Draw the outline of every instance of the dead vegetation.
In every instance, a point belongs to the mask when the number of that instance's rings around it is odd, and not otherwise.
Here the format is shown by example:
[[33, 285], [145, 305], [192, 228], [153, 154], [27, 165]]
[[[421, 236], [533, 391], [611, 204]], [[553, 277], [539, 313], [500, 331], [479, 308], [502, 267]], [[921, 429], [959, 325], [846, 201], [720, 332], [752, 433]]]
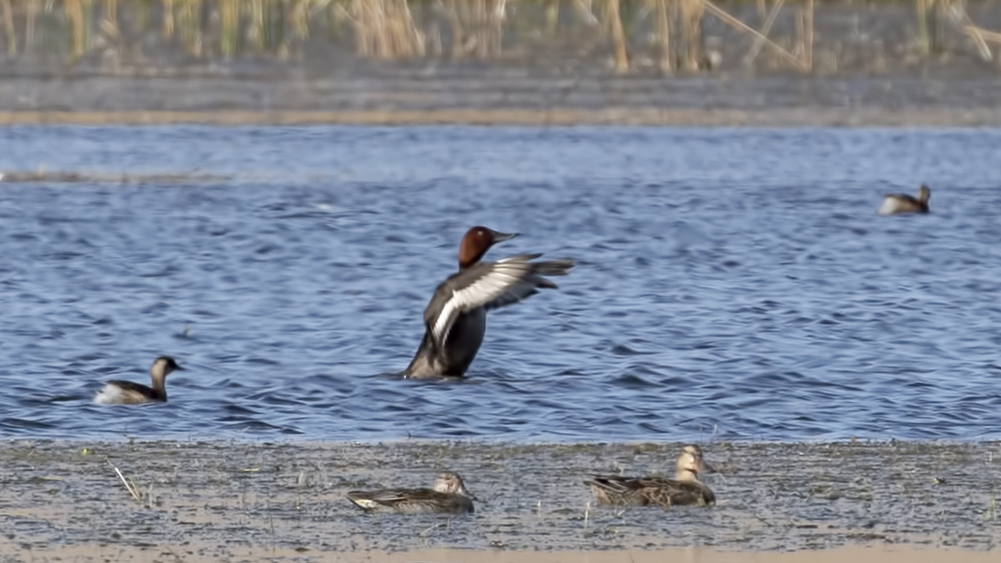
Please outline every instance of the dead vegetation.
[[1001, 10], [989, 0], [904, 0], [882, 3], [877, 9], [894, 14], [892, 26], [874, 17], [875, 5], [823, 0], [348, 0], [0, 0], [0, 43], [9, 62], [89, 64], [109, 73], [137, 67], [244, 59], [302, 61], [313, 57], [331, 64], [330, 52], [368, 59], [395, 61], [432, 60], [452, 61], [477, 60], [558, 70], [567, 61], [575, 69], [619, 73], [700, 73], [723, 67], [829, 73], [858, 65], [858, 51], [871, 59], [863, 70], [872, 71], [894, 64], [917, 65], [929, 59], [962, 56], [993, 63], [1001, 45]]
[[[34, 552], [55, 544], [69, 547], [105, 543], [116, 547], [200, 545], [317, 552], [336, 552], [452, 546], [467, 549], [648, 549], [708, 545], [727, 550], [799, 550], [855, 545], [907, 544], [982, 550], [996, 546], [1001, 536], [997, 521], [998, 443], [879, 442], [797, 443], [704, 443], [707, 459], [721, 472], [706, 476], [717, 495], [716, 507], [632, 508], [598, 506], [582, 481], [596, 473], [657, 474], [670, 468], [681, 444], [516, 444], [464, 442], [322, 443], [152, 442], [80, 442], [11, 440], [0, 445], [0, 506], [4, 506], [5, 544]], [[344, 497], [347, 490], [420, 483], [421, 476], [446, 469], [463, 473], [478, 497], [476, 513], [448, 520], [435, 515], [381, 518], [361, 513]], [[225, 551], [202, 553], [213, 560], [240, 559]]]

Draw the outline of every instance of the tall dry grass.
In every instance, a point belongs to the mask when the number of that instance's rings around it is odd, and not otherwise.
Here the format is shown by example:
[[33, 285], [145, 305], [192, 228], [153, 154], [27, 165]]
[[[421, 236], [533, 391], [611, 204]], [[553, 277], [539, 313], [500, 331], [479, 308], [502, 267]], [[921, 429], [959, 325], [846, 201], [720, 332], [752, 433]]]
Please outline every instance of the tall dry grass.
[[[700, 71], [715, 66], [719, 56], [720, 26], [730, 27], [730, 51], [744, 51], [740, 58], [745, 67], [754, 65], [764, 56], [783, 67], [808, 72], [813, 70], [819, 0], [754, 0], [754, 4], [713, 0], [0, 0], [0, 31], [7, 58], [43, 53], [71, 62], [98, 51], [138, 52], [148, 48], [149, 32], [159, 32], [166, 47], [179, 47], [187, 56], [202, 59], [254, 56], [281, 59], [304, 52], [307, 40], [349, 42], [358, 56], [386, 60], [432, 58], [498, 60], [513, 52], [530, 61], [542, 38], [561, 45], [561, 36], [585, 45], [588, 53], [605, 53], [609, 68], [621, 74], [649, 66], [664, 73]], [[914, 19], [900, 24], [916, 29], [915, 49], [924, 57], [942, 50], [946, 33], [958, 34], [985, 60], [991, 60], [1001, 42], [1001, 33], [976, 24], [966, 11], [967, 2], [959, 0], [905, 0], [913, 4]], [[717, 31], [709, 41], [706, 30], [709, 24]], [[747, 49], [732, 48], [738, 42]]]

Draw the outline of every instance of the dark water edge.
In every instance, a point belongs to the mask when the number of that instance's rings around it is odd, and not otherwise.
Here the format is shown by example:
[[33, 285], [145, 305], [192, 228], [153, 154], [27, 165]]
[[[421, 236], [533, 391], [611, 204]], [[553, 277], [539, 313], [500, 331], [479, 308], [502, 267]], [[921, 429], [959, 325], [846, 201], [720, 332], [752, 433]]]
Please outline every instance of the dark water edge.
[[[959, 443], [935, 442], [705, 443], [706, 458], [721, 471], [705, 477], [720, 501], [714, 508], [597, 508], [582, 481], [596, 472], [641, 475], [669, 472], [682, 443], [645, 443], [514, 444], [474, 441], [402, 442], [371, 444], [340, 442], [265, 443], [213, 442], [114, 442], [19, 440], [0, 443], [0, 524], [7, 538], [28, 552], [58, 541], [63, 546], [94, 544], [148, 545], [161, 551], [185, 538], [181, 546], [213, 545], [218, 560], [227, 560], [227, 548], [253, 546], [316, 551], [403, 550], [433, 547], [514, 550], [654, 549], [687, 546], [747, 551], [783, 551], [851, 546], [908, 545], [982, 550], [997, 549], [1001, 534], [997, 513], [997, 488], [1001, 478], [1001, 442]], [[356, 509], [343, 496], [349, 490], [392, 486], [427, 487], [435, 472], [445, 469], [460, 472], [478, 499], [475, 514], [465, 517], [367, 515]], [[114, 469], [139, 486], [141, 501], [130, 499]]]

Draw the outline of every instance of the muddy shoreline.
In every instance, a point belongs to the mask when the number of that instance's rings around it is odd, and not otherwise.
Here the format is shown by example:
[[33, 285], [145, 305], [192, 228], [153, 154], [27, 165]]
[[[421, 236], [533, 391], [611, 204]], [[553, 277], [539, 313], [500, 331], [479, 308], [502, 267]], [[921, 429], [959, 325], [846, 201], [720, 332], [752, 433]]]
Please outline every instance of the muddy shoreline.
[[[997, 549], [1001, 536], [997, 512], [997, 483], [1001, 481], [1001, 443], [946, 443], [706, 444], [707, 458], [721, 470], [705, 479], [720, 499], [716, 508], [628, 509], [597, 508], [581, 481], [594, 473], [661, 474], [670, 468], [681, 444], [555, 444], [521, 445], [474, 442], [314, 443], [15, 441], [0, 444], [0, 520], [2, 552], [41, 561], [61, 556], [51, 549], [142, 554], [189, 553], [193, 559], [244, 560], [248, 550], [263, 558], [271, 550], [281, 559], [326, 557], [331, 554], [446, 549], [493, 551], [540, 550], [549, 552], [698, 549], [750, 552], [766, 552], [885, 546], [983, 551]], [[348, 489], [424, 485], [441, 469], [458, 470], [479, 500], [476, 513], [468, 517], [370, 515], [361, 513], [343, 497]], [[114, 468], [137, 485], [143, 497], [138, 501], [129, 496]]]
[[917, 127], [921, 128], [954, 127], [1001, 127], [1001, 110], [980, 108], [972, 109], [887, 110], [883, 109], [849, 110], [829, 109], [815, 110], [803, 108], [783, 110], [777, 109], [761, 111], [634, 108], [620, 108], [588, 112], [562, 109], [540, 110], [347, 111], [321, 111], [311, 112], [289, 111], [258, 112], [246, 111], [196, 112], [177, 111], [41, 112], [0, 112], [0, 125], [123, 125], [127, 126], [195, 124], [217, 126], [266, 125], [277, 126], [338, 125], [407, 126], [460, 125], [485, 126], [528, 126], [549, 127], [572, 126], [664, 126], [687, 127]]
[[1001, 98], [993, 95], [1001, 86], [1001, 77], [948, 79], [901, 76], [874, 77], [734, 76], [727, 75], [670, 79], [640, 78], [588, 78], [573, 80], [511, 76], [492, 71], [461, 78], [418, 78], [406, 76], [273, 80], [189, 76], [174, 78], [98, 76], [63, 78], [14, 77], [0, 81], [0, 124], [157, 124], [200, 123], [222, 125], [263, 124], [286, 125], [321, 124], [418, 125], [440, 124], [529, 125], [772, 126], [933, 126], [1001, 126]]
[[[254, 35], [240, 40], [234, 53], [219, 53], [222, 31], [210, 17], [188, 35], [205, 38], [196, 56], [183, 38], [163, 30], [165, 14], [158, 8], [140, 18], [139, 3], [123, 3], [112, 38], [97, 6], [93, 7], [91, 41], [74, 56], [60, 34], [33, 45], [17, 34], [15, 54], [0, 57], [0, 124], [209, 124], [524, 125], [777, 126], [1001, 127], [1001, 52], [997, 41], [977, 47], [961, 25], [940, 14], [932, 18], [934, 45], [923, 47], [913, 2], [866, 3], [818, 1], [809, 70], [801, 70], [714, 15], [703, 18], [699, 51], [719, 56], [715, 67], [661, 69], [651, 14], [635, 3], [625, 17], [629, 68], [615, 73], [612, 41], [582, 17], [580, 3], [562, 2], [555, 21], [537, 4], [520, 5], [508, 14], [501, 49], [488, 55], [429, 50], [421, 56], [379, 58], [358, 53], [351, 26], [340, 20], [327, 22], [319, 11], [306, 23], [311, 32], [298, 39], [289, 39], [274, 51], [250, 49]], [[1001, 12], [993, 2], [964, 2], [958, 15], [988, 31], [1001, 26]], [[799, 37], [793, 7], [780, 13], [767, 37], [791, 53]], [[755, 30], [765, 24], [754, 2], [721, 2], [722, 6]], [[438, 28], [442, 15], [430, 7], [417, 23], [429, 39]], [[28, 25], [28, 14], [15, 13], [16, 28]], [[54, 30], [67, 23], [49, 13]], [[250, 33], [247, 25], [236, 27], [240, 33]]]

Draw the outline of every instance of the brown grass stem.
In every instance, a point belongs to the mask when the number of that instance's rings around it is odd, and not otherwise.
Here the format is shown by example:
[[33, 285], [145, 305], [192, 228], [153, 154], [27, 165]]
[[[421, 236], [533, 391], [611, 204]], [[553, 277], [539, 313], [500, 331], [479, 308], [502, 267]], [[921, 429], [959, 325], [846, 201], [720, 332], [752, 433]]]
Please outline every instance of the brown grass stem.
[[119, 469], [110, 460], [107, 460], [109, 464], [114, 470], [132, 497], [137, 501], [141, 502], [141, 493], [138, 487], [135, 483], [127, 479]]
[[705, 8], [726, 23], [735, 29], [742, 30], [761, 40], [781, 57], [800, 70], [806, 70], [806, 65], [799, 59], [755, 29], [718, 7], [709, 0], [699, 0]]

